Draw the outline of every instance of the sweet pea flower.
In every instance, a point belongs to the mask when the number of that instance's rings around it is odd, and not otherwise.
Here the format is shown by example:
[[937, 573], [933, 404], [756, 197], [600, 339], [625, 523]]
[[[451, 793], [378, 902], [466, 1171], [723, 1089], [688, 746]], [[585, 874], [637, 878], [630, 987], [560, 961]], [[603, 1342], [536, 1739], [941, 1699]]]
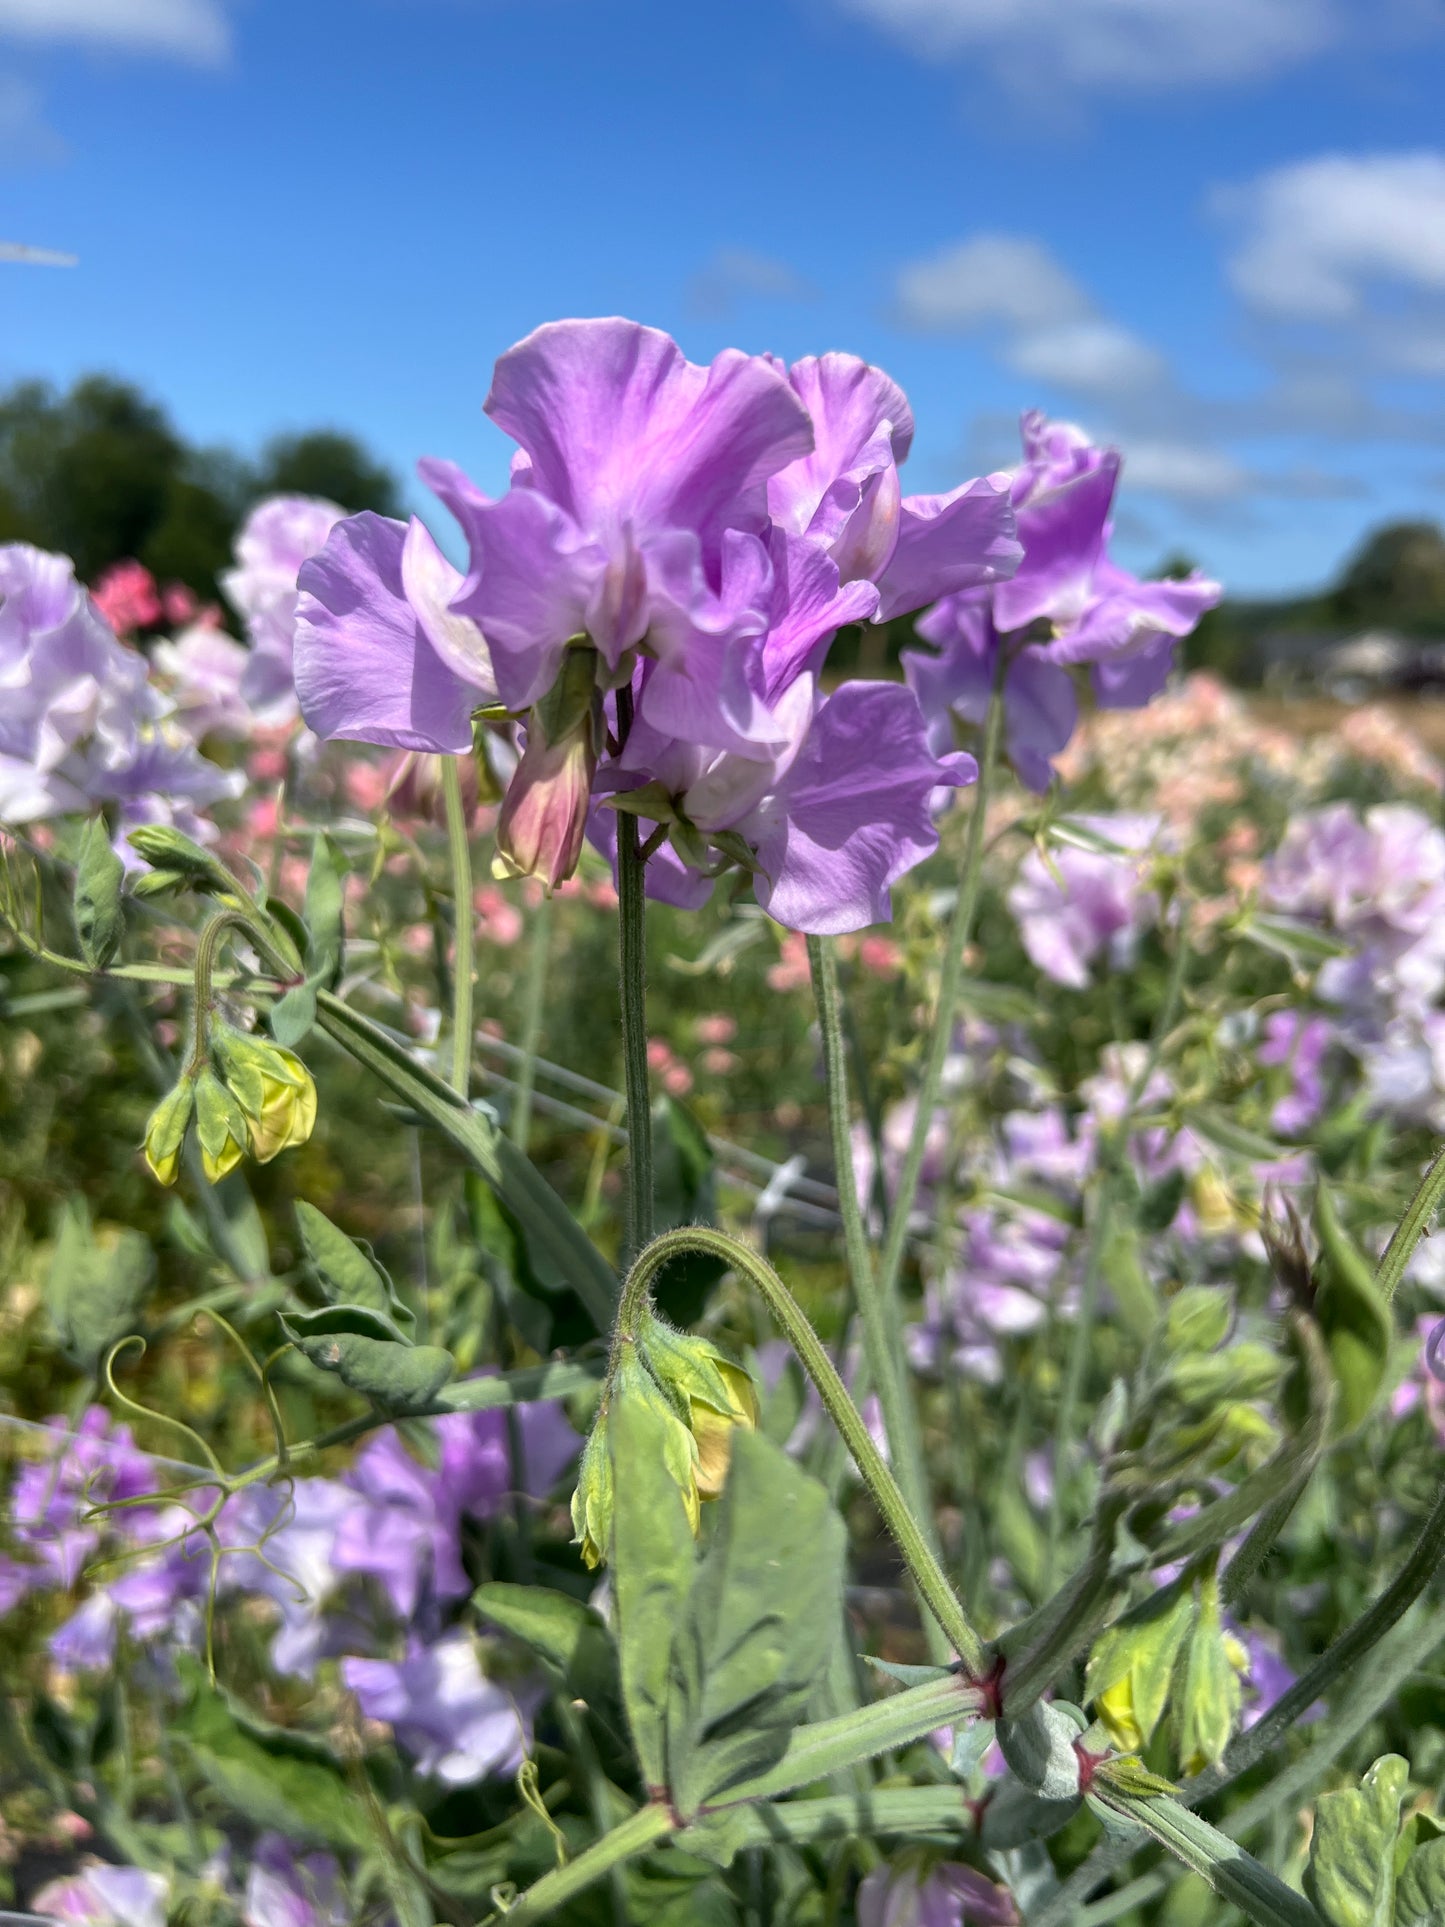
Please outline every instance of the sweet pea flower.
[[159, 621], [163, 613], [163, 604], [153, 574], [142, 564], [134, 559], [115, 563], [103, 573], [91, 592], [94, 603], [118, 636], [149, 626]]
[[1296, 1135], [1308, 1129], [1319, 1116], [1324, 1104], [1324, 1089], [1321, 1071], [1323, 1059], [1335, 1037], [1335, 1026], [1322, 1015], [1309, 1016], [1294, 1010], [1271, 1011], [1264, 1021], [1264, 1035], [1257, 1054], [1261, 1066], [1287, 1068], [1292, 1076], [1292, 1088], [1276, 1102], [1271, 1113], [1272, 1128], [1283, 1135]]
[[244, 623], [251, 649], [241, 690], [246, 703], [262, 724], [290, 724], [298, 713], [293, 664], [299, 573], [304, 562], [322, 548], [331, 529], [346, 512], [325, 499], [297, 496], [277, 496], [263, 501], [250, 512], [235, 542], [236, 565], [221, 576], [221, 586]]
[[241, 693], [249, 660], [246, 648], [214, 624], [194, 623], [175, 637], [159, 641], [152, 650], [152, 663], [166, 684], [175, 705], [174, 722], [195, 744], [210, 736], [243, 741], [251, 734], [253, 717]]
[[1053, 760], [1066, 748], [1079, 716], [1073, 670], [1089, 667], [1096, 704], [1109, 709], [1144, 705], [1165, 686], [1176, 644], [1220, 598], [1220, 586], [1196, 574], [1182, 581], [1143, 582], [1112, 562], [1106, 553], [1111, 508], [1120, 468], [1118, 452], [1093, 445], [1081, 430], [1031, 411], [1021, 419], [1024, 460], [1012, 477], [1011, 491], [1023, 557], [1016, 570], [989, 587], [945, 595], [917, 623], [918, 634], [938, 652], [904, 651], [904, 671], [930, 721], [935, 748], [952, 739], [952, 715], [981, 724], [1001, 672], [1007, 752], [1023, 782], [1042, 791], [1051, 780]]
[[1076, 821], [1118, 848], [1080, 848], [1070, 844], [1044, 853], [1032, 848], [1025, 857], [1007, 899], [1030, 958], [1047, 976], [1071, 988], [1084, 988], [1089, 982], [1091, 965], [1103, 957], [1111, 969], [1128, 969], [1142, 933], [1156, 921], [1160, 903], [1147, 881], [1147, 851], [1161, 827], [1156, 818], [1085, 816]]
[[241, 1915], [245, 1927], [350, 1927], [355, 1915], [344, 1890], [339, 1863], [332, 1854], [320, 1850], [301, 1855], [281, 1834], [262, 1833], [250, 1855]]
[[32, 1897], [31, 1908], [36, 1914], [65, 1923], [67, 1927], [165, 1927], [170, 1883], [159, 1874], [131, 1866], [95, 1864], [77, 1874], [49, 1882]]
[[1017, 1927], [1021, 1917], [1009, 1893], [972, 1867], [945, 1861], [932, 1864], [906, 1857], [895, 1864], [878, 1867], [863, 1880], [857, 1896], [857, 1927]]
[[411, 1756], [418, 1772], [452, 1786], [469, 1785], [486, 1776], [513, 1773], [530, 1745], [530, 1727], [525, 1714], [511, 1695], [483, 1675], [472, 1638], [459, 1630], [427, 1646], [413, 1640], [400, 1663], [349, 1656], [340, 1663], [343, 1681], [356, 1696], [365, 1717], [390, 1723], [399, 1746]]

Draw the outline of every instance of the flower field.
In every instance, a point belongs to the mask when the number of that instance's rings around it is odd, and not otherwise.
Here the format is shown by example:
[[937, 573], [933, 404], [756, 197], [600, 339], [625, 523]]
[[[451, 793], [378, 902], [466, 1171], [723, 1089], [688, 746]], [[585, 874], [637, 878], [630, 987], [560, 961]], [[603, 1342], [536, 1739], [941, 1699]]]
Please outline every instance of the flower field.
[[[870, 1927], [1424, 1925], [1445, 1919], [1444, 1264], [1433, 1220], [1445, 1186], [1445, 763], [1400, 713], [1361, 706], [1308, 731], [1175, 662], [1218, 584], [1134, 578], [1107, 554], [1119, 454], [1029, 414], [1018, 466], [935, 497], [902, 493], [913, 417], [888, 377], [841, 354], [786, 367], [732, 352], [702, 370], [654, 331], [612, 321], [544, 327], [499, 360], [488, 410], [518, 444], [511, 488], [493, 501], [446, 463], [421, 468], [465, 537], [459, 565], [424, 526], [283, 496], [253, 511], [213, 608], [131, 564], [86, 588], [63, 556], [0, 546], [0, 1719], [0, 1899], [23, 1916], [115, 1927], [413, 1927], [482, 1921]], [[839, 630], [917, 616], [897, 678], [840, 680], [828, 658]]]

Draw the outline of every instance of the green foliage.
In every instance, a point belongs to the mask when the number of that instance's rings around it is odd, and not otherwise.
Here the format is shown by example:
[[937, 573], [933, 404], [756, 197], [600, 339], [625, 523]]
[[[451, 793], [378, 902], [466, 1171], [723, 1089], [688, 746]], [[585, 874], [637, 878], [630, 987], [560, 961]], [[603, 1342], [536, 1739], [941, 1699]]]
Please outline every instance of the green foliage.
[[1396, 1851], [1401, 1806], [1409, 1780], [1408, 1762], [1390, 1754], [1374, 1762], [1358, 1788], [1347, 1788], [1322, 1796], [1316, 1808], [1305, 1888], [1328, 1927], [1390, 1927], [1395, 1917]]
[[102, 968], [112, 961], [119, 947], [124, 928], [122, 893], [124, 867], [112, 847], [104, 818], [96, 815], [86, 822], [77, 863], [73, 906], [76, 930], [84, 959], [94, 968]]
[[155, 1263], [148, 1239], [130, 1227], [112, 1225], [93, 1228], [83, 1200], [73, 1198], [62, 1211], [48, 1275], [46, 1298], [57, 1341], [64, 1354], [82, 1371], [94, 1376], [115, 1343], [139, 1330], [141, 1309], [154, 1275]]

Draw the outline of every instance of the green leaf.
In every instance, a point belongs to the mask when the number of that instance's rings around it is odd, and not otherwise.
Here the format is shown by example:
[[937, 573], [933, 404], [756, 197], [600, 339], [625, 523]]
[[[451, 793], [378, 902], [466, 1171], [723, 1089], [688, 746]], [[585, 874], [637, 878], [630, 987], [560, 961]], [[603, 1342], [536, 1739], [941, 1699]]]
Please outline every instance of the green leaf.
[[402, 1331], [409, 1335], [415, 1324], [414, 1314], [399, 1298], [391, 1280], [369, 1249], [350, 1238], [315, 1206], [301, 1199], [294, 1206], [304, 1253], [320, 1289], [330, 1302], [366, 1307], [386, 1315]]
[[1147, 1234], [1163, 1232], [1173, 1224], [1182, 1202], [1186, 1186], [1186, 1172], [1181, 1168], [1176, 1168], [1144, 1189], [1136, 1215], [1139, 1230]]
[[1445, 1837], [1435, 1837], [1416, 1847], [1398, 1878], [1395, 1905], [1394, 1927], [1438, 1927], [1445, 1918]]
[[1343, 1430], [1352, 1431], [1370, 1411], [1386, 1377], [1393, 1334], [1393, 1322], [1389, 1306], [1375, 1285], [1373, 1271], [1340, 1224], [1329, 1189], [1322, 1183], [1317, 1191], [1314, 1221], [1321, 1247], [1313, 1314], [1324, 1336], [1338, 1390], [1337, 1415]]
[[55, 1335], [67, 1357], [79, 1368], [93, 1374], [115, 1343], [139, 1330], [139, 1312], [154, 1275], [154, 1257], [146, 1237], [129, 1227], [106, 1227], [93, 1232], [85, 1205], [76, 1199], [64, 1208], [44, 1292]]
[[1221, 1289], [1203, 1286], [1186, 1286], [1169, 1301], [1166, 1317], [1166, 1342], [1171, 1352], [1187, 1351], [1212, 1352], [1222, 1343], [1228, 1331], [1231, 1318], [1231, 1302], [1228, 1294]]
[[258, 1725], [242, 1726], [222, 1695], [197, 1682], [191, 1702], [173, 1717], [172, 1729], [191, 1755], [199, 1772], [224, 1803], [254, 1827], [276, 1829], [293, 1841], [343, 1849], [365, 1848], [374, 1844], [375, 1829], [366, 1807], [332, 1764], [301, 1736], [291, 1737]]
[[[438, 1393], [456, 1374], [456, 1361], [449, 1352], [434, 1346], [416, 1346], [388, 1337], [377, 1337], [359, 1329], [362, 1320], [374, 1320], [384, 1328], [383, 1316], [358, 1307], [341, 1307], [306, 1315], [294, 1314], [281, 1318], [283, 1328], [307, 1360], [389, 1411], [400, 1413], [425, 1411], [435, 1403]], [[312, 1320], [338, 1320], [343, 1329], [326, 1331], [300, 1328], [299, 1320], [303, 1315]]]
[[997, 1724], [997, 1737], [1003, 1756], [1018, 1780], [1029, 1792], [1050, 1803], [1073, 1799], [1079, 1792], [1081, 1769], [1076, 1743], [1084, 1726], [1059, 1704], [1036, 1700], [1020, 1718], [1001, 1718]]
[[76, 929], [83, 956], [92, 969], [103, 969], [117, 953], [124, 928], [122, 893], [125, 869], [111, 846], [104, 817], [97, 815], [88, 821], [83, 832], [75, 880], [73, 907]]
[[622, 1694], [644, 1780], [650, 1788], [665, 1785], [666, 1748], [664, 1727], [673, 1639], [680, 1622], [694, 1570], [694, 1542], [680, 1489], [666, 1461], [666, 1414], [644, 1398], [617, 1398], [607, 1416], [607, 1442], [613, 1470], [612, 1562]]
[[306, 889], [307, 959], [309, 972], [318, 974], [328, 989], [334, 989], [341, 975], [344, 947], [343, 878], [334, 845], [329, 837], [319, 832], [314, 839]]
[[1237, 1908], [1259, 1927], [1321, 1927], [1318, 1917], [1305, 1898], [1278, 1879], [1235, 1842], [1163, 1792], [1146, 1791], [1143, 1782], [1158, 1780], [1134, 1760], [1107, 1761], [1097, 1770], [1087, 1804], [1106, 1825], [1120, 1818], [1147, 1832], [1188, 1867], [1208, 1880], [1217, 1895]]
[[817, 1631], [834, 1620], [841, 1600], [845, 1531], [825, 1489], [796, 1466], [780, 1448], [756, 1433], [741, 1428], [734, 1434], [731, 1462], [711, 1545], [698, 1569], [676, 1637], [667, 1718], [668, 1783], [675, 1805], [686, 1819], [725, 1790], [766, 1771], [781, 1759], [828, 1662], [827, 1644]]
[[1401, 1806], [1409, 1780], [1409, 1764], [1398, 1755], [1384, 1755], [1368, 1770], [1359, 1788], [1347, 1788], [1321, 1796], [1316, 1808], [1309, 1860], [1304, 1879], [1305, 1890], [1330, 1927], [1392, 1927], [1395, 1892], [1395, 1857]]
[[277, 1043], [286, 1048], [293, 1048], [304, 1040], [315, 1025], [317, 1014], [317, 983], [310, 978], [292, 986], [273, 1004], [269, 1016], [270, 1031]]
[[497, 1582], [481, 1584], [473, 1595], [473, 1606], [479, 1614], [536, 1652], [550, 1669], [560, 1675], [570, 1695], [590, 1701], [609, 1696], [616, 1688], [617, 1668], [613, 1641], [598, 1613], [579, 1600], [550, 1589]]
[[322, 1028], [455, 1145], [502, 1198], [534, 1250], [566, 1277], [599, 1331], [610, 1330], [618, 1289], [616, 1277], [599, 1251], [533, 1165], [503, 1136], [489, 1112], [463, 1104], [439, 1077], [415, 1063], [407, 1048], [327, 991], [319, 996]]
[[979, 1833], [980, 1844], [990, 1851], [1006, 1851], [1020, 1847], [1032, 1841], [1050, 1838], [1064, 1827], [1080, 1809], [1081, 1797], [1077, 1794], [1047, 1799], [1031, 1791], [1020, 1780], [1009, 1777], [991, 1791], [983, 1811]]
[[308, 1311], [291, 1311], [283, 1315], [283, 1323], [293, 1342], [300, 1337], [312, 1338], [340, 1334], [352, 1334], [413, 1349], [411, 1334], [403, 1331], [387, 1313], [366, 1305], [337, 1304]]

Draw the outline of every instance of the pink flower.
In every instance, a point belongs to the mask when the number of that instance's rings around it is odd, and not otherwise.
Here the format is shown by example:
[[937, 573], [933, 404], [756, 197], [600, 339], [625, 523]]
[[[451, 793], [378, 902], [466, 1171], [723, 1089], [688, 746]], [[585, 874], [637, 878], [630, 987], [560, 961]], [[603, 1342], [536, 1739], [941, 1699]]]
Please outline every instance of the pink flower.
[[695, 1025], [695, 1034], [699, 1043], [710, 1046], [725, 1045], [731, 1042], [736, 1035], [738, 1026], [735, 1018], [725, 1013], [714, 1013], [699, 1018]]
[[871, 975], [887, 980], [897, 976], [902, 966], [902, 950], [900, 945], [891, 939], [877, 935], [867, 935], [860, 940], [858, 951], [858, 959], [863, 969]]
[[674, 1061], [672, 1049], [665, 1040], [658, 1038], [649, 1039], [647, 1047], [647, 1059], [650, 1070], [661, 1073]]
[[193, 591], [184, 584], [173, 582], [167, 584], [161, 592], [161, 607], [166, 623], [177, 627], [190, 623], [197, 617], [200, 605]]
[[702, 1060], [704, 1069], [711, 1075], [722, 1076], [732, 1071], [740, 1061], [734, 1053], [722, 1048], [711, 1048], [704, 1052]]
[[661, 1081], [665, 1090], [671, 1095], [678, 1098], [685, 1096], [692, 1089], [694, 1080], [691, 1072], [687, 1066], [679, 1061], [674, 1061], [662, 1071]]
[[502, 891], [492, 886], [484, 886], [476, 890], [473, 901], [475, 910], [480, 920], [480, 935], [486, 940], [501, 947], [509, 947], [515, 944], [523, 933], [524, 920], [519, 909]]
[[92, 599], [116, 633], [121, 634], [151, 626], [161, 618], [162, 606], [155, 581], [149, 570], [136, 560], [117, 562], [106, 570], [92, 591]]

